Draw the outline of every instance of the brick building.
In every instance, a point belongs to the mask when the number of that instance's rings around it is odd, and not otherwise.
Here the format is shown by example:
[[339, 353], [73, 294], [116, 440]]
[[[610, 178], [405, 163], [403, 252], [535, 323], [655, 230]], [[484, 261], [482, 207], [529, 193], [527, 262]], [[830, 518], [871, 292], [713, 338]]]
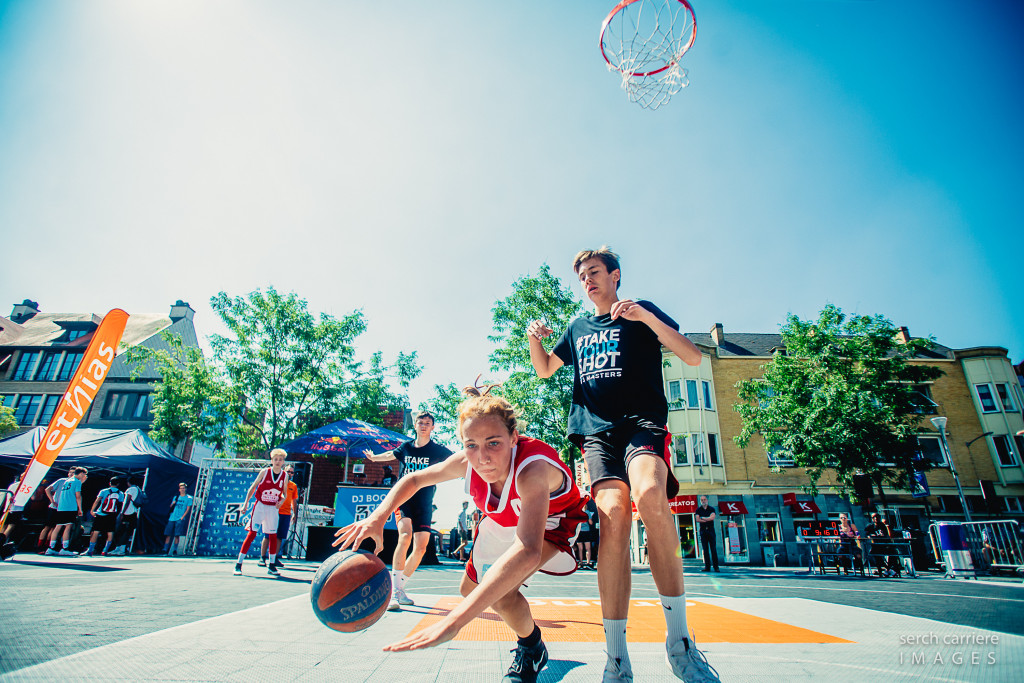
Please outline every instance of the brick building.
[[[27, 300], [15, 306], [9, 319], [0, 316], [0, 402], [14, 410], [20, 433], [35, 427], [48, 424], [103, 316], [95, 313], [47, 313], [40, 310], [36, 302]], [[132, 377], [133, 367], [126, 362], [126, 351], [134, 345], [166, 350], [165, 332], [179, 337], [185, 346], [198, 346], [198, 341], [193, 321], [194, 309], [179, 299], [171, 306], [168, 314], [134, 313], [130, 315], [115, 358], [107, 377], [82, 423], [86, 428], [132, 429], [148, 430], [151, 426], [152, 389], [159, 376], [152, 364], [146, 364], [137, 378]], [[183, 443], [175, 454], [188, 460], [190, 447]]]
[[[850, 513], [855, 524], [863, 530], [869, 510], [836, 495], [828, 486], [835, 481], [826, 475], [819, 484], [819, 495], [812, 499], [801, 490], [808, 476], [782, 453], [768, 453], [758, 438], [743, 450], [732, 440], [741, 432], [741, 418], [732, 406], [739, 402], [736, 385], [740, 380], [762, 377], [761, 367], [783, 349], [781, 334], [727, 333], [719, 323], [707, 333], [687, 333], [703, 354], [701, 365], [690, 367], [666, 351], [663, 373], [670, 407], [669, 426], [673, 441], [673, 470], [680, 483], [680, 497], [672, 502], [685, 552], [692, 557], [699, 552], [692, 513], [699, 495], [709, 495], [709, 504], [719, 510], [716, 521], [720, 555], [726, 562], [759, 564], [777, 554], [785, 564], [798, 565], [803, 551], [796, 541], [797, 529], [815, 519], [835, 519], [840, 512]], [[1021, 464], [1024, 443], [1021, 386], [1003, 347], [956, 349], [939, 345], [913, 362], [935, 365], [946, 373], [935, 381], [918, 386], [922, 416], [919, 444], [922, 455], [944, 465], [946, 457], [929, 417], [946, 416], [947, 443], [973, 517], [1021, 515], [1024, 498], [1024, 471]], [[931, 496], [914, 499], [909, 492], [885, 489], [887, 513], [900, 527], [926, 530], [930, 521], [964, 519], [952, 474], [947, 465], [926, 473]], [[643, 561], [644, 535], [642, 521], [634, 522], [634, 561]], [[988, 500], [983, 497], [982, 482], [991, 482]], [[900, 336], [909, 340], [909, 331], [901, 327]]]

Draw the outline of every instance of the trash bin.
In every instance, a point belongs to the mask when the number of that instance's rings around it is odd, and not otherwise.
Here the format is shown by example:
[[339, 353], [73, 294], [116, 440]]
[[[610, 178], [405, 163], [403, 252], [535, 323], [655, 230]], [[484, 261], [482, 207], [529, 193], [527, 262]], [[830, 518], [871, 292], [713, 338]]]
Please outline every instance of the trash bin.
[[975, 570], [963, 526], [957, 523], [938, 523], [937, 527], [939, 542], [939, 549], [946, 565], [946, 575], [951, 577], [975, 575]]
[[762, 545], [763, 558], [765, 567], [775, 567], [776, 556], [775, 549], [772, 545]]

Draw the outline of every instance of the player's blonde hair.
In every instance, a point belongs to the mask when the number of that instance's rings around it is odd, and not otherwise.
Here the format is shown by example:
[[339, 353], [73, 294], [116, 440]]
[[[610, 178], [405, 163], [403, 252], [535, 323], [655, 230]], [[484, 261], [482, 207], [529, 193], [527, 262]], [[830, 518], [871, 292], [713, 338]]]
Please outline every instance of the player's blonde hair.
[[593, 258], [597, 258], [605, 265], [606, 269], [609, 274], [615, 270], [620, 270], [620, 277], [616, 284], [616, 290], [621, 284], [621, 272], [618, 255], [612, 251], [610, 247], [606, 245], [602, 245], [598, 250], [584, 250], [579, 252], [574, 259], [573, 264], [573, 271], [578, 274], [579, 268], [582, 263]]
[[458, 414], [458, 430], [460, 437], [463, 423], [467, 420], [483, 417], [496, 417], [503, 423], [510, 434], [519, 428], [518, 412], [512, 404], [502, 397], [490, 394], [493, 389], [500, 387], [500, 384], [488, 384], [481, 388], [475, 385], [464, 387], [463, 394], [468, 397], [459, 405]]
[[274, 448], [276, 449], [271, 450], [269, 454], [271, 458], [275, 455], [279, 455], [286, 459], [287, 459], [287, 453], [284, 449], [278, 448]]

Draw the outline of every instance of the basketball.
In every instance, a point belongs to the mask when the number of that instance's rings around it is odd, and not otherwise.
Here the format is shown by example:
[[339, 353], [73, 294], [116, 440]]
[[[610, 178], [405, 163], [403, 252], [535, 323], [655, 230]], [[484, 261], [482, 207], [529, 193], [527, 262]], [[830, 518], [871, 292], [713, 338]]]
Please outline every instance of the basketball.
[[322, 623], [333, 630], [349, 633], [364, 630], [378, 621], [386, 610], [391, 597], [392, 585], [390, 574], [383, 563], [376, 555], [363, 551], [346, 550], [336, 553], [322, 563], [312, 581], [311, 592], [311, 602], [315, 614]]

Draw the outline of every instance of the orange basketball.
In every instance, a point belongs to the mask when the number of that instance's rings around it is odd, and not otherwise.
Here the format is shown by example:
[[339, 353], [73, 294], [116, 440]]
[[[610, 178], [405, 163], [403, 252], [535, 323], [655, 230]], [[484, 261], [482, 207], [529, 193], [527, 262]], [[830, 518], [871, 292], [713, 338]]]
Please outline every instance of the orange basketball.
[[342, 632], [356, 632], [367, 628], [378, 621], [386, 610], [391, 597], [392, 585], [390, 575], [384, 564], [376, 555], [363, 551], [346, 550], [336, 553], [321, 564], [312, 581], [311, 592], [311, 601], [314, 612], [321, 622], [330, 628]]

